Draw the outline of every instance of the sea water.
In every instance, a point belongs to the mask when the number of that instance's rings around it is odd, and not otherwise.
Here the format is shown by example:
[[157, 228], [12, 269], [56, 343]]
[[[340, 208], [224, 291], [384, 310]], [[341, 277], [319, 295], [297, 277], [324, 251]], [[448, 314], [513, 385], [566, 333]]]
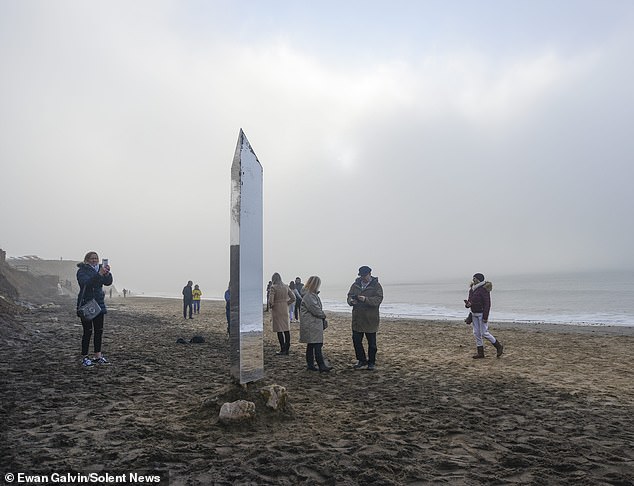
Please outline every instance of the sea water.
[[[490, 321], [521, 322], [532, 323], [537, 322], [588, 325], [634, 326], [634, 270], [597, 272], [504, 276], [486, 275], [493, 285]], [[463, 302], [468, 293], [468, 280], [450, 280], [403, 283], [385, 281], [379, 276], [384, 292], [384, 300], [381, 306], [381, 316], [443, 320], [463, 320], [468, 313]], [[350, 307], [344, 302], [349, 287], [329, 286], [327, 282], [323, 282], [321, 295], [324, 308], [331, 311], [350, 312]]]
[[[501, 276], [485, 274], [493, 285], [490, 321], [584, 325], [634, 326], [634, 274], [634, 270]], [[462, 301], [467, 298], [469, 285], [468, 277], [464, 279], [443, 280], [400, 283], [378, 275], [384, 291], [384, 300], [381, 306], [381, 315], [388, 317], [439, 320], [462, 320], [469, 314]], [[350, 284], [340, 285], [329, 282], [327, 278], [322, 278], [321, 298], [324, 309], [328, 311], [350, 313], [351, 309], [345, 301]], [[178, 294], [154, 292], [144, 295], [181, 299]], [[210, 296], [202, 300], [223, 300], [221, 296]]]

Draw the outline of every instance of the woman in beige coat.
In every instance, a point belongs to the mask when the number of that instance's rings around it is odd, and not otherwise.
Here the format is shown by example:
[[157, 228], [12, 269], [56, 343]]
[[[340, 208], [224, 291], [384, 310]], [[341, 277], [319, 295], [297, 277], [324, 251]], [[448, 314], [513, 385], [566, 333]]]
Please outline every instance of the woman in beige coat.
[[281, 349], [276, 355], [288, 355], [290, 347], [290, 333], [289, 310], [289, 304], [295, 302], [295, 296], [288, 286], [283, 283], [280, 274], [276, 272], [271, 279], [272, 283], [270, 291], [270, 305], [272, 310], [271, 314], [273, 331], [278, 333], [277, 334]]

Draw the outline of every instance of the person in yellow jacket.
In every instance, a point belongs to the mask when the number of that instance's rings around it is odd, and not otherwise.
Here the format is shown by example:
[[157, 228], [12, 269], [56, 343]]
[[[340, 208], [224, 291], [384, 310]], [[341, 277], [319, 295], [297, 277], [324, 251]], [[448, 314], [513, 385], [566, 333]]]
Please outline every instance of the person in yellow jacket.
[[202, 292], [199, 288], [199, 284], [196, 284], [192, 292], [193, 302], [193, 312], [197, 314], [200, 313], [200, 304]]

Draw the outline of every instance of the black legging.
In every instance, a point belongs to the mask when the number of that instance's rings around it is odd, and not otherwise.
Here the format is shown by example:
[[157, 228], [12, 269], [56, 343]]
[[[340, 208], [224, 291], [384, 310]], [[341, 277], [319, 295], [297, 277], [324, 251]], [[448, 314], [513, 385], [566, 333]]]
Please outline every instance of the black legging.
[[323, 343], [308, 343], [306, 350], [306, 358], [307, 366], [312, 369], [315, 365], [315, 360], [320, 370], [326, 368], [326, 365], [323, 356], [322, 347], [323, 349]]
[[290, 348], [290, 331], [285, 331], [283, 332], [277, 332], [278, 340], [280, 344], [281, 348], [282, 351], [287, 350]]
[[82, 355], [88, 355], [90, 341], [93, 329], [94, 327], [94, 352], [97, 353], [101, 352], [102, 339], [104, 320], [104, 314], [102, 313], [92, 320], [86, 320], [82, 319], [83, 334], [82, 337]]

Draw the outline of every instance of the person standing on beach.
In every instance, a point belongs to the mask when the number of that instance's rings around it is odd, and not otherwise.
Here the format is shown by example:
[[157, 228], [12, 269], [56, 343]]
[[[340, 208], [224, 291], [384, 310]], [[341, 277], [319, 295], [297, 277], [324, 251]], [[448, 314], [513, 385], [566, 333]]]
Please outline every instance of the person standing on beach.
[[198, 284], [196, 284], [192, 292], [193, 306], [193, 311], [196, 315], [200, 313], [200, 309], [201, 297], [202, 293], [200, 289]]
[[281, 349], [275, 355], [288, 355], [290, 347], [290, 333], [289, 310], [289, 304], [295, 301], [295, 297], [287, 285], [283, 284], [280, 274], [276, 272], [272, 276], [270, 292], [270, 298], [271, 314], [273, 331], [277, 333]]
[[224, 294], [225, 303], [225, 307], [227, 326], [227, 334], [230, 335], [230, 284], [229, 282], [227, 289]]
[[496, 349], [498, 359], [503, 353], [503, 345], [488, 331], [488, 321], [491, 304], [490, 292], [492, 291], [492, 283], [487, 281], [482, 273], [475, 273], [473, 277], [470, 287], [468, 299], [464, 300], [465, 307], [470, 309], [471, 313], [466, 322], [471, 321], [477, 349], [476, 355], [471, 356], [475, 359], [481, 359], [485, 357], [484, 352], [484, 346], [483, 337], [491, 342]]
[[[373, 371], [376, 365], [377, 343], [376, 335], [378, 331], [380, 318], [379, 313], [379, 307], [383, 299], [383, 290], [377, 278], [371, 275], [371, 267], [363, 266], [359, 268], [358, 277], [351, 286], [347, 296], [347, 302], [352, 308], [352, 337], [357, 361], [353, 368], [358, 369], [366, 368]], [[368, 348], [367, 359], [363, 343], [364, 334], [368, 342]]]
[[299, 341], [303, 343], [307, 343], [306, 354], [307, 370], [325, 372], [329, 372], [332, 368], [326, 364], [322, 352], [324, 337], [324, 331], [327, 326], [326, 316], [322, 308], [322, 304], [318, 294], [321, 283], [319, 276], [310, 276], [304, 288], [304, 295], [301, 302], [300, 317], [300, 330]]
[[290, 281], [288, 286], [291, 291], [295, 297], [295, 299], [293, 302], [289, 303], [289, 319], [291, 323], [294, 321], [294, 317], [296, 312], [296, 305], [298, 304], [296, 292], [295, 283], [294, 281]]
[[295, 282], [295, 294], [296, 298], [295, 313], [295, 321], [299, 320], [299, 316], [302, 298], [302, 294], [304, 285], [301, 281], [301, 277], [296, 277]]
[[[78, 270], [76, 276], [80, 289], [77, 300], [78, 308], [93, 299], [98, 303], [101, 309], [101, 313], [91, 320], [81, 319], [83, 329], [82, 342], [82, 366], [89, 367], [98, 364], [109, 364], [108, 360], [102, 354], [102, 343], [104, 319], [106, 312], [104, 285], [109, 286], [114, 282], [109, 265], [100, 265], [97, 252], [91, 251], [86, 254], [83, 262], [77, 264]], [[94, 358], [89, 358], [89, 345], [94, 329]]]
[[187, 310], [189, 310], [189, 319], [193, 319], [192, 315], [193, 309], [192, 310], [193, 302], [193, 292], [192, 288], [193, 282], [189, 280], [187, 284], [183, 289], [182, 293], [183, 297], [183, 314], [184, 318], [187, 318]]
[[270, 308], [270, 292], [272, 284], [272, 281], [269, 281], [267, 285], [266, 292], [266, 307], [265, 311], [268, 312]]

